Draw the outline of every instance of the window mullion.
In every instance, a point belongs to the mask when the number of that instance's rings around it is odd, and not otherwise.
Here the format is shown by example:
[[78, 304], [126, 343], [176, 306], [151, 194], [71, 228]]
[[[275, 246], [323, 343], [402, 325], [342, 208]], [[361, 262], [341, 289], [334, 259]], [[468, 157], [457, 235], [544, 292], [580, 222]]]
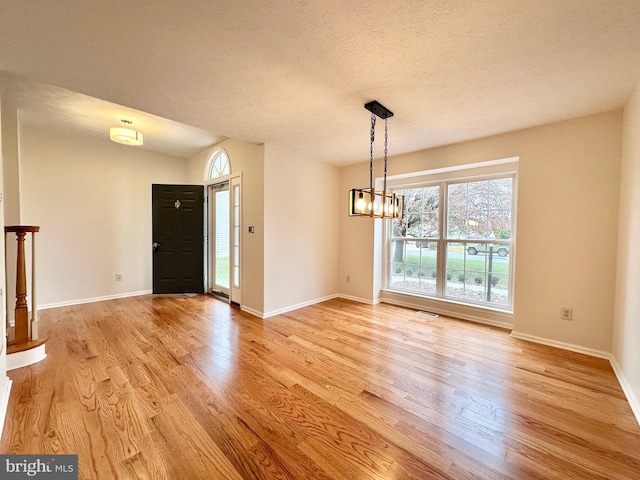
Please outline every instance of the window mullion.
[[446, 237], [446, 216], [448, 208], [446, 198], [447, 197], [446, 192], [447, 185], [444, 181], [440, 183], [439, 194], [439, 207], [438, 211], [439, 217], [439, 236], [438, 245], [437, 268], [437, 276], [436, 289], [438, 297], [443, 297], [446, 290], [446, 241], [444, 240]]

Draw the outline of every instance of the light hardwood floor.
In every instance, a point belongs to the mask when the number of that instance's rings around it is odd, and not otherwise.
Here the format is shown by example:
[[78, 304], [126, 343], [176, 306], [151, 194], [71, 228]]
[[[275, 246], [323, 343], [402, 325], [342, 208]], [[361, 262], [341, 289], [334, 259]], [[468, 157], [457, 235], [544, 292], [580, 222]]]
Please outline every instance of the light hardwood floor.
[[640, 479], [640, 429], [607, 361], [514, 339], [504, 330], [443, 317], [427, 318], [412, 310], [388, 305], [367, 306], [344, 300], [332, 300], [262, 321], [207, 296], [147, 296], [41, 311], [42, 329], [50, 334], [47, 359], [40, 364], [9, 372], [14, 381], [0, 453], [78, 453], [80, 478], [225, 479], [523, 479]]

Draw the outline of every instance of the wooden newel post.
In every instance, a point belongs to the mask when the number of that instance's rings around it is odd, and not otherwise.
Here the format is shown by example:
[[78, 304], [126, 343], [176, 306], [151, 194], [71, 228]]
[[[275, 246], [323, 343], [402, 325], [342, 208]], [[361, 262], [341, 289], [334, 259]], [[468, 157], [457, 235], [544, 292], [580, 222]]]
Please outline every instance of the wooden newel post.
[[27, 295], [25, 257], [25, 238], [27, 233], [32, 233], [32, 245], [34, 245], [34, 234], [39, 231], [40, 226], [7, 226], [4, 233], [15, 232], [17, 237], [16, 289], [15, 321], [14, 338], [12, 343], [16, 345], [28, 343], [29, 341], [37, 339], [37, 320], [35, 300], [35, 249], [32, 247], [32, 294], [34, 297], [32, 308], [32, 313], [33, 325], [30, 324], [28, 312]]

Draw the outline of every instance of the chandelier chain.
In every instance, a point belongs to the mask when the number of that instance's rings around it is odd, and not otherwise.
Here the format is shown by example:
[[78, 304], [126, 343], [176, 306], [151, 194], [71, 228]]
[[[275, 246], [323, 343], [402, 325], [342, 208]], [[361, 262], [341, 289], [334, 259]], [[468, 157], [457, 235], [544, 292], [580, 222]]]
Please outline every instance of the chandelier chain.
[[387, 156], [388, 146], [388, 135], [387, 122], [387, 118], [385, 118], [385, 123], [384, 146], [384, 173], [383, 177], [384, 181], [383, 190], [383, 201], [386, 202], [387, 170], [387, 162], [388, 154]]
[[375, 138], [375, 132], [376, 116], [372, 111], [371, 115], [371, 119], [370, 142], [370, 172], [369, 178], [370, 176], [370, 183], [369, 185], [370, 189], [373, 189], [373, 146]]

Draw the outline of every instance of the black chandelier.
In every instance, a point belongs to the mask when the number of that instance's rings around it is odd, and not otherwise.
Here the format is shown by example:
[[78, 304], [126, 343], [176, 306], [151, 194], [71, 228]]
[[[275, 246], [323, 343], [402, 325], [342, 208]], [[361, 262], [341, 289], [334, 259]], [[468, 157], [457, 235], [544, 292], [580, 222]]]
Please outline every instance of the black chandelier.
[[[350, 201], [349, 212], [349, 216], [354, 216], [376, 218], [402, 218], [404, 207], [404, 197], [387, 191], [387, 165], [388, 159], [387, 150], [388, 138], [387, 119], [393, 116], [393, 113], [377, 101], [372, 101], [363, 106], [371, 112], [370, 153], [369, 178], [369, 188], [351, 189], [349, 197]], [[385, 120], [383, 190], [375, 190], [373, 184], [373, 146], [375, 138], [375, 132], [376, 116]]]

